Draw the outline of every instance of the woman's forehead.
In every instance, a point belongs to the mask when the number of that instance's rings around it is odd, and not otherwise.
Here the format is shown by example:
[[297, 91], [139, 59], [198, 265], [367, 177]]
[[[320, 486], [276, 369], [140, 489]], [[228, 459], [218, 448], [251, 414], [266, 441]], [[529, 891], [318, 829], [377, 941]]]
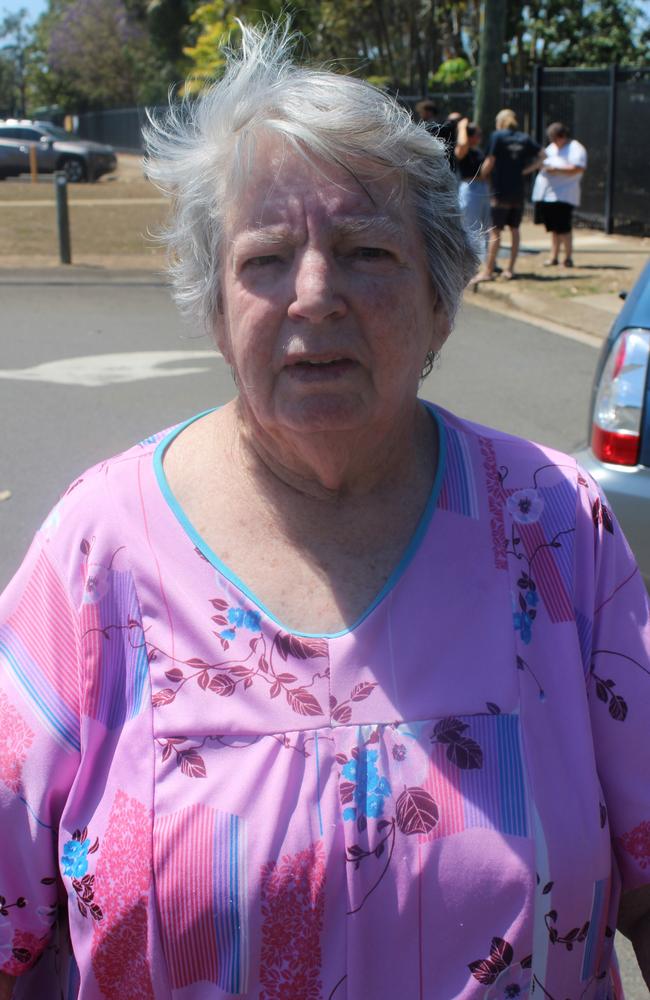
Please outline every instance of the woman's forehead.
[[361, 161], [349, 166], [306, 155], [285, 145], [282, 149], [258, 149], [246, 177], [240, 178], [238, 195], [227, 214], [227, 227], [232, 235], [238, 231], [294, 224], [306, 218], [327, 221], [334, 227], [349, 230], [375, 227], [402, 231], [412, 220], [405, 218], [405, 206], [400, 195], [400, 180], [394, 171], [380, 171], [375, 165]]

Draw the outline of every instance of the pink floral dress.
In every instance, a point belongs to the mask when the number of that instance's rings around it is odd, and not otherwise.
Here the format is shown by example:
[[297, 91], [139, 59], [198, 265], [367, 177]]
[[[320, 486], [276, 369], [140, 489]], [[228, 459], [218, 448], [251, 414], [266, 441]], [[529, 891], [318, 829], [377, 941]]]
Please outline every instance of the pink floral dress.
[[16, 996], [42, 1000], [214, 1000], [236, 996], [268, 1000], [522, 1000], [530, 995], [558, 1000], [621, 997], [611, 946], [620, 892], [650, 882], [650, 680], [648, 615], [643, 585], [624, 539], [602, 496], [569, 457], [431, 409], [440, 433], [440, 463], [429, 504], [398, 568], [361, 618], [339, 634], [315, 635], [286, 630], [203, 542], [171, 495], [162, 470], [162, 453], [178, 427], [98, 466], [75, 481], [47, 520], [0, 605], [0, 800], [3, 836], [0, 857], [0, 966], [20, 978]]

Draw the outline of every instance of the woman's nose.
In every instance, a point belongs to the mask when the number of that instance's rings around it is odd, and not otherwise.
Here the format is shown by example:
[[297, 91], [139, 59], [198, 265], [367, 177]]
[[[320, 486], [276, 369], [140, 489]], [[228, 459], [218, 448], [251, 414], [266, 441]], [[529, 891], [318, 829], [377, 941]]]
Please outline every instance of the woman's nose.
[[327, 253], [310, 249], [297, 256], [295, 263], [293, 295], [288, 311], [290, 318], [303, 319], [313, 323], [321, 322], [328, 318], [334, 318], [344, 315], [346, 308], [339, 286], [340, 282], [335, 261]]

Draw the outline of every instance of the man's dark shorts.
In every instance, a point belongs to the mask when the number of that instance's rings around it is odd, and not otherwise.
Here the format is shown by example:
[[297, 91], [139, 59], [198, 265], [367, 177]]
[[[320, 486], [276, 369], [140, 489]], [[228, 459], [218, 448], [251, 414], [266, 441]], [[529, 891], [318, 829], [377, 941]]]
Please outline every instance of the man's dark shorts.
[[513, 228], [519, 228], [522, 219], [523, 211], [523, 204], [504, 204], [498, 203], [492, 203], [490, 208], [492, 225], [498, 229], [502, 229], [507, 226]]

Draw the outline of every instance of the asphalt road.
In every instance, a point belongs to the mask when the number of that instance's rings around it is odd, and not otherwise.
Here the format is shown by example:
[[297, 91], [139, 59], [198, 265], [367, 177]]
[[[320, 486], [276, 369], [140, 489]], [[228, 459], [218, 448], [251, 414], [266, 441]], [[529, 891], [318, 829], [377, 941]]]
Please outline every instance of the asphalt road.
[[[9, 490], [12, 497], [0, 503], [0, 519], [3, 541], [0, 551], [0, 587], [14, 571], [32, 535], [62, 491], [83, 469], [160, 429], [231, 397], [231, 378], [223, 359], [212, 356], [209, 339], [193, 337], [180, 321], [165, 286], [155, 277], [137, 282], [127, 274], [109, 283], [87, 271], [82, 284], [65, 284], [32, 274], [28, 282], [16, 283], [0, 275], [0, 421], [0, 492]], [[422, 395], [462, 415], [567, 450], [574, 448], [586, 434], [587, 403], [596, 354], [593, 348], [480, 309], [466, 307], [432, 374], [423, 386]]]
[[[207, 338], [195, 339], [179, 320], [166, 288], [156, 277], [140, 279], [127, 274], [107, 280], [88, 271], [73, 284], [33, 272], [24, 280], [5, 272], [0, 278], [0, 421], [0, 498], [6, 490], [12, 495], [0, 502], [0, 588], [10, 579], [34, 532], [63, 489], [86, 467], [168, 425], [232, 397], [232, 382], [225, 362], [214, 355]], [[434, 371], [424, 385], [421, 395], [468, 418], [571, 452], [586, 436], [587, 405], [597, 353], [593, 347], [476, 307], [466, 306]], [[621, 944], [627, 1000], [645, 1000], [648, 996], [626, 942]]]

